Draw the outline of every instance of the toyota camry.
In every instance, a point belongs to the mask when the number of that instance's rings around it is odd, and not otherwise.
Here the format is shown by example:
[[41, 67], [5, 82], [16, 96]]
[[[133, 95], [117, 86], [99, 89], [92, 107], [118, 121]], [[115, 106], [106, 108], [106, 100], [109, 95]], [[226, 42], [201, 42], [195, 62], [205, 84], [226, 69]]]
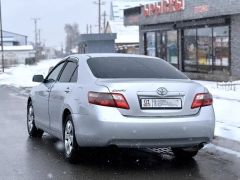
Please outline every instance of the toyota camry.
[[130, 148], [163, 147], [170, 147], [174, 153], [176, 157], [183, 157], [187, 158], [195, 156], [203, 146], [211, 141], [214, 135], [215, 119], [212, 96], [206, 88], [188, 78], [181, 72], [167, 62], [161, 59], [146, 56], [115, 54], [87, 54], [83, 55], [73, 55], [66, 58], [61, 61], [51, 70], [47, 76], [37, 75], [33, 77], [33, 82], [39, 82], [40, 84], [32, 89], [28, 100], [27, 109], [27, 126], [30, 137], [42, 137], [43, 133], [46, 132], [62, 140], [63, 140], [66, 159], [73, 162], [78, 154], [78, 149], [85, 147], [104, 147], [113, 146]]

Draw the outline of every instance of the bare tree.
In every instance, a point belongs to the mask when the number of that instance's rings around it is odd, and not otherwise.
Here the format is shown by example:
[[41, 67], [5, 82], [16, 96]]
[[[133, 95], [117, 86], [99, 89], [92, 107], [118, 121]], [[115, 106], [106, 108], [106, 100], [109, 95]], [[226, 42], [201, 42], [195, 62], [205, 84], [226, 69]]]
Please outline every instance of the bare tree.
[[73, 23], [75, 24], [70, 25], [72, 24], [65, 24], [65, 25], [64, 29], [66, 34], [66, 49], [65, 49], [67, 54], [69, 54], [73, 51], [71, 50], [76, 47], [78, 43], [78, 39], [80, 34], [79, 29], [79, 27], [77, 23]]

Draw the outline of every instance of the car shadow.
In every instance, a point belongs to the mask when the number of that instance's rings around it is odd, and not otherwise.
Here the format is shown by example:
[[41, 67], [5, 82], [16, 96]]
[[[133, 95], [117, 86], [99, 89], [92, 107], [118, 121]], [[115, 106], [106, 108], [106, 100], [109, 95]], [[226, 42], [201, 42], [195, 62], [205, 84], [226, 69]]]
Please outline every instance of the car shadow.
[[83, 171], [87, 170], [91, 175], [88, 177], [93, 177], [95, 171], [106, 176], [109, 175], [132, 174], [136, 178], [141, 179], [146, 176], [150, 176], [155, 177], [155, 175], [161, 175], [163, 177], [167, 176], [170, 173], [177, 177], [180, 175], [188, 176], [189, 173], [194, 177], [199, 177], [199, 170], [198, 165], [195, 159], [184, 160], [176, 159], [170, 151], [168, 152], [165, 148], [163, 152], [158, 152], [147, 149], [131, 149], [110, 147], [108, 148], [85, 148], [80, 150], [78, 158], [76, 164], [71, 164], [67, 162], [64, 158], [63, 149], [63, 143], [57, 139], [49, 135], [44, 135], [44, 137], [40, 139], [36, 139], [30, 138], [27, 141], [27, 152], [29, 159], [29, 166], [34, 167], [34, 162], [40, 162], [41, 166], [37, 165], [38, 170], [42, 166], [51, 168], [55, 164], [58, 169], [64, 169], [64, 172], [69, 172], [74, 173], [77, 178], [81, 173], [80, 169]]

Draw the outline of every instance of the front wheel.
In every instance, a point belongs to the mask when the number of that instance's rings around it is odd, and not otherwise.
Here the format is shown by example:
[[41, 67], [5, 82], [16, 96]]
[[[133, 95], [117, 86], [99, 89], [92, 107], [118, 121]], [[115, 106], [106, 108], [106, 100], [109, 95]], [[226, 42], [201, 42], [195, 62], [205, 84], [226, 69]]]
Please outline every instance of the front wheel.
[[172, 150], [176, 158], [187, 159], [194, 158], [192, 157], [196, 156], [199, 150], [200, 149], [192, 147], [190, 148], [172, 148]]
[[78, 147], [75, 136], [75, 132], [73, 123], [71, 115], [68, 115], [66, 119], [66, 121], [63, 132], [64, 142], [64, 148], [65, 158], [71, 163], [75, 163], [77, 159], [77, 155], [78, 153], [77, 151]]
[[27, 115], [27, 126], [28, 132], [30, 137], [37, 137], [41, 138], [44, 132], [45, 131], [41, 131], [43, 130], [37, 128], [35, 124], [35, 120], [34, 111], [31, 101], [28, 106]]

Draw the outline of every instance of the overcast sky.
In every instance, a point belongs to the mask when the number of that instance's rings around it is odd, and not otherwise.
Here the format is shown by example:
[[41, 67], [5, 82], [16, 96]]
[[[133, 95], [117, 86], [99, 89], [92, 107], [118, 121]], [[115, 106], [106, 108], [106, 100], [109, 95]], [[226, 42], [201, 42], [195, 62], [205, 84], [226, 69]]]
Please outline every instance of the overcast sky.
[[[9, 31], [18, 33], [26, 35], [29, 37], [29, 41], [34, 41], [34, 26], [33, 21], [30, 19], [36, 17], [42, 18], [39, 22], [39, 27], [42, 32], [42, 38], [46, 43], [46, 45], [54, 47], [59, 47], [62, 43], [64, 44], [65, 40], [64, 25], [67, 23], [78, 23], [80, 27], [80, 32], [85, 33], [86, 31], [86, 24], [92, 24], [93, 26], [97, 25], [98, 10], [96, 5], [93, 4], [94, 0], [2, 0], [3, 29]], [[104, 7], [109, 15], [110, 11], [110, 0], [105, 0], [106, 4]], [[97, 32], [97, 27], [94, 27], [93, 31]]]

